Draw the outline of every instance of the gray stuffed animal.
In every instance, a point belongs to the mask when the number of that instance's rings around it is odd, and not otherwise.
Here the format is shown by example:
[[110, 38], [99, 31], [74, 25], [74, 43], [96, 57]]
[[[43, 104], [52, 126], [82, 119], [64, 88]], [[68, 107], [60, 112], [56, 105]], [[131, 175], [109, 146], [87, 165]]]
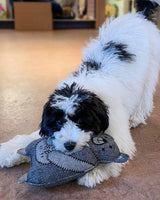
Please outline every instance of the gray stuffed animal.
[[24, 175], [19, 179], [19, 183], [23, 183], [26, 182], [30, 184], [35, 186], [52, 187], [58, 185], [63, 184], [81, 177], [93, 169], [97, 166], [102, 163], [109, 163], [113, 162], [118, 163], [122, 163], [126, 162], [130, 157], [126, 154], [120, 153], [118, 147], [111, 136], [107, 135], [102, 135], [97, 137], [92, 138], [88, 145], [84, 147], [81, 151], [77, 152], [70, 153], [70, 154], [58, 151], [54, 149], [51, 138], [42, 138], [34, 141], [30, 144], [24, 149], [19, 150], [18, 153], [22, 155], [30, 156], [31, 160], [31, 168], [28, 173]]

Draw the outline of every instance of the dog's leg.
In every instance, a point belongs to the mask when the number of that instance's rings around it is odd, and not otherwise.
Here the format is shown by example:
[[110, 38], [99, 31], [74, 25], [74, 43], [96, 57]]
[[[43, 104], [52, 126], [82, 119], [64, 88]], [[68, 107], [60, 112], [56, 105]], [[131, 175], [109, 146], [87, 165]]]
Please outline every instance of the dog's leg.
[[104, 164], [97, 167], [95, 169], [88, 173], [84, 176], [78, 180], [78, 184], [81, 185], [83, 185], [87, 187], [95, 187], [97, 183], [98, 184], [99, 184], [105, 180], [108, 180], [111, 176], [114, 177], [118, 177], [120, 174], [122, 166], [122, 164], [112, 163], [108, 164]]
[[146, 124], [146, 122], [145, 122], [148, 116], [149, 116], [153, 109], [153, 96], [155, 91], [156, 85], [158, 81], [159, 69], [159, 64], [157, 67], [154, 62], [153, 64], [150, 64], [150, 69], [148, 69], [148, 76], [146, 76], [146, 79], [144, 83], [144, 87], [143, 91], [139, 104], [136, 108], [135, 112], [130, 116], [130, 128], [134, 128], [138, 126], [140, 124]]
[[[129, 123], [128, 118], [125, 113], [122, 109], [117, 108], [117, 110], [113, 109], [114, 110], [110, 110], [110, 117], [109, 115], [110, 123], [109, 128], [108, 128], [106, 133], [111, 135], [114, 139], [118, 146], [121, 152], [126, 153], [130, 156], [130, 159], [132, 159], [136, 150], [135, 145], [130, 133], [129, 127]], [[107, 180], [112, 176], [113, 177], [118, 177], [124, 164], [111, 163], [113, 164], [108, 164], [99, 166], [92, 171], [88, 173], [77, 181], [80, 185], [84, 185], [88, 187], [93, 187], [97, 184], [101, 183], [102, 181]]]
[[2, 143], [0, 147], [0, 167], [12, 167], [12, 166], [20, 164], [20, 163], [29, 162], [29, 158], [28, 157], [17, 154], [17, 150], [23, 148], [25, 148], [28, 144], [34, 140], [39, 138], [39, 131], [37, 131], [29, 135], [18, 135], [16, 136], [12, 139], [5, 143]]

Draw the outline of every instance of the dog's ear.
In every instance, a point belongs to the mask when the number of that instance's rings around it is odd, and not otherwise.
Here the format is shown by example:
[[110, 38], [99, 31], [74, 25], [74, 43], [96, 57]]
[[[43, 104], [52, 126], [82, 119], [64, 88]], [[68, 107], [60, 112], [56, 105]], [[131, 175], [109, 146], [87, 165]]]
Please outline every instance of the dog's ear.
[[[48, 135], [45, 129], [41, 127], [39, 133], [40, 136], [43, 137]], [[41, 126], [41, 125], [40, 124], [40, 126]]]
[[88, 131], [92, 131], [95, 135], [99, 134], [107, 129], [109, 125], [108, 109], [107, 107], [103, 102], [103, 101], [98, 98], [94, 93], [88, 92], [85, 94], [86, 98], [81, 98], [81, 100], [79, 103], [79, 105], [73, 116], [69, 116], [69, 118], [73, 121], [83, 130]]
[[94, 131], [95, 134], [98, 134], [105, 131], [108, 128], [109, 124], [108, 107], [104, 104], [102, 100], [100, 100], [96, 95], [91, 101], [92, 109], [91, 107], [94, 118], [94, 121], [93, 126], [95, 130]]
[[49, 102], [47, 102], [44, 106], [43, 111], [41, 124], [40, 122], [40, 129], [39, 133], [41, 137], [48, 136], [49, 136], [49, 131], [47, 127], [47, 123], [48, 119], [51, 114], [49, 106]]
[[42, 136], [53, 136], [54, 132], [59, 131], [60, 131], [60, 130], [63, 126], [66, 121], [65, 116], [65, 115], [64, 111], [55, 107], [51, 106], [50, 101], [48, 101], [45, 105], [43, 111], [42, 120], [40, 124], [40, 130], [39, 134]]

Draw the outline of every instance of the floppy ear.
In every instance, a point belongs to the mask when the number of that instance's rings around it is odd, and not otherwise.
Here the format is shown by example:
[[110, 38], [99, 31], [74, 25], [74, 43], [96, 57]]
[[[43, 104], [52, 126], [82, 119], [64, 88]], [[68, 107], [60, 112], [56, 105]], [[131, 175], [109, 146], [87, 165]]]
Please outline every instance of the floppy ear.
[[109, 124], [109, 120], [108, 113], [106, 109], [106, 108], [103, 107], [103, 105], [100, 105], [95, 108], [95, 113], [97, 117], [100, 121], [99, 123], [98, 132], [96, 133], [100, 133], [103, 132], [108, 128]]
[[93, 123], [92, 125], [94, 129], [94, 133], [97, 134], [99, 134], [103, 132], [108, 128], [109, 124], [108, 108], [103, 102], [103, 101], [96, 96], [92, 97], [89, 101], [90, 101], [89, 104], [92, 107], [90, 107], [93, 119]]
[[[66, 122], [65, 117], [65, 113], [63, 112], [64, 111], [55, 107], [50, 106], [50, 102], [49, 101], [45, 104], [43, 112], [42, 119], [40, 126], [40, 135], [43, 136], [53, 136], [53, 133], [60, 130], [65, 122]], [[61, 121], [58, 123], [56, 122]]]
[[109, 125], [108, 108], [100, 98], [95, 94], [91, 92], [84, 90], [80, 91], [79, 89], [77, 92], [78, 96], [79, 94], [78, 105], [73, 115], [68, 115], [69, 119], [76, 123], [79, 128], [85, 131], [90, 131], [94, 133], [95, 134], [99, 134], [103, 132], [107, 129]]
[[39, 134], [41, 137], [48, 136], [49, 136], [49, 131], [46, 131], [48, 130], [43, 127], [41, 127], [39, 133]]
[[43, 111], [41, 124], [40, 122], [40, 129], [39, 133], [41, 137], [44, 136], [49, 136], [49, 131], [46, 125], [46, 123], [48, 119], [49, 116], [51, 115], [49, 107], [49, 102], [47, 102], [44, 106]]

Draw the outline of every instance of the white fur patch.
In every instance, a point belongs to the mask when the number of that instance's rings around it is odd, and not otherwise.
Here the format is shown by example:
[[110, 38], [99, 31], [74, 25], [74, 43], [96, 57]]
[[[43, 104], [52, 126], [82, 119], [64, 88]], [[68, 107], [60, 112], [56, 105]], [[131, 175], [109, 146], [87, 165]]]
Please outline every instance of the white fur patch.
[[53, 143], [56, 149], [62, 151], [66, 151], [65, 146], [64, 148], [64, 143], [70, 141], [77, 143], [74, 149], [74, 151], [76, 151], [82, 149], [87, 143], [90, 139], [90, 137], [92, 133], [90, 132], [86, 132], [78, 128], [75, 123], [68, 119], [66, 123], [64, 125], [60, 131], [54, 133], [54, 135], [55, 139], [53, 139]]

